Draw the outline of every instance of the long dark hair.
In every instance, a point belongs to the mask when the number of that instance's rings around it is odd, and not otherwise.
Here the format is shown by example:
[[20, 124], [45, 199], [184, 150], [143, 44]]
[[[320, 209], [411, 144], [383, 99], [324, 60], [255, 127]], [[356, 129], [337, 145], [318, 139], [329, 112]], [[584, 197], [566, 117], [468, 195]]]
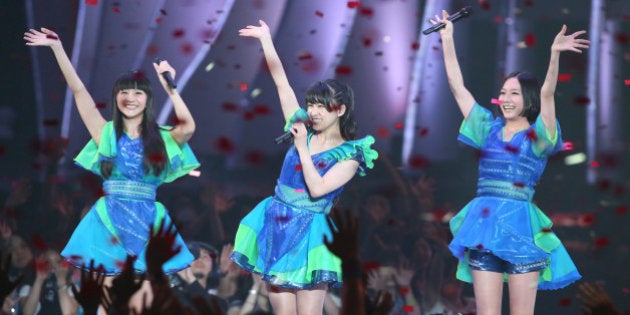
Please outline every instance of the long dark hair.
[[[509, 74], [503, 81], [502, 87], [508, 79], [515, 78], [519, 81], [523, 98], [523, 110], [520, 116], [526, 117], [529, 123], [533, 124], [540, 112], [540, 86], [536, 77], [530, 73], [521, 71], [517, 71]], [[503, 112], [499, 109], [499, 115], [503, 118]]]
[[319, 103], [325, 105], [328, 111], [338, 110], [339, 106], [345, 105], [346, 109], [344, 113], [340, 118], [340, 126], [341, 136], [346, 140], [354, 140], [356, 136], [355, 134], [356, 128], [356, 122], [354, 118], [354, 93], [351, 87], [335, 79], [328, 79], [313, 83], [308, 89], [306, 93], [305, 102], [307, 104], [317, 104]]
[[[147, 96], [146, 105], [143, 113], [143, 117], [139, 130], [143, 145], [143, 168], [146, 174], [152, 173], [157, 176], [164, 170], [167, 157], [164, 143], [160, 133], [160, 126], [156, 123], [153, 105], [151, 82], [145, 76], [142, 72], [134, 71], [122, 74], [116, 81], [112, 90], [112, 94], [111, 103], [113, 111], [112, 116], [117, 142], [123, 134], [123, 115], [119, 110], [117, 104], [117, 95], [119, 91], [127, 89], [136, 89], [144, 91]], [[113, 167], [113, 161], [102, 161], [101, 166], [101, 174], [106, 178], [110, 178]]]

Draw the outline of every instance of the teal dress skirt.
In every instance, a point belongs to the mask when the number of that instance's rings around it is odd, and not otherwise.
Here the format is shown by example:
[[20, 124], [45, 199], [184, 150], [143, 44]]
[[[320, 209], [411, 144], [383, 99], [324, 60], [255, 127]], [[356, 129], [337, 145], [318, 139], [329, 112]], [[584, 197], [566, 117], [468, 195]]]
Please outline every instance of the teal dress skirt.
[[[156, 190], [160, 184], [173, 181], [200, 166], [188, 144], [178, 145], [167, 130], [160, 130], [166, 149], [166, 166], [161, 175], [145, 174], [142, 166], [143, 158], [142, 138], [131, 139], [126, 133], [117, 140], [112, 121], [108, 122], [103, 129], [99, 146], [92, 140], [86, 145], [74, 160], [78, 165], [100, 176], [100, 165], [103, 160], [113, 161], [114, 165], [111, 176], [103, 181], [104, 196], [100, 197], [79, 223], [61, 253], [65, 260], [78, 268], [87, 267], [94, 259], [94, 267], [101, 265], [106, 275], [115, 275], [120, 273], [125, 264], [127, 255], [137, 256], [134, 266], [136, 273], [143, 273], [146, 269], [145, 251], [151, 228], [157, 231], [163, 218], [166, 226], [172, 222], [167, 211], [163, 205], [155, 200]], [[175, 246], [180, 246], [181, 251], [163, 265], [163, 270], [168, 274], [187, 268], [194, 258], [185, 245], [180, 235], [177, 233]]]
[[464, 207], [449, 223], [454, 238], [449, 245], [450, 250], [459, 259], [457, 278], [472, 283], [471, 269], [468, 263], [468, 254], [470, 249], [488, 251], [500, 258], [513, 264], [530, 264], [538, 262], [545, 262], [545, 268], [540, 271], [538, 290], [557, 289], [564, 287], [581, 278], [580, 274], [563, 245], [552, 229], [552, 222], [532, 201], [534, 194], [534, 186], [543, 173], [548, 157], [562, 149], [561, 131], [558, 122], [555, 135], [551, 138], [540, 115], [528, 129], [516, 133], [509, 141], [503, 141], [503, 128], [506, 122], [501, 118], [493, 119], [492, 112], [476, 103], [467, 118], [462, 123], [458, 139], [468, 145], [480, 150], [477, 196]]
[[[323, 242], [324, 236], [333, 239], [327, 221], [327, 217], [333, 205], [334, 199], [341, 193], [343, 186], [324, 196], [317, 198], [310, 197], [301, 168], [299, 156], [293, 145], [287, 152], [275, 190], [274, 196], [264, 199], [247, 215], [241, 221], [235, 238], [234, 251], [231, 257], [233, 261], [247, 271], [261, 275], [263, 280], [278, 287], [297, 289], [308, 289], [324, 282], [334, 287], [340, 287], [342, 280], [340, 259], [330, 252]], [[369, 147], [374, 143], [374, 137], [368, 136], [359, 140], [347, 141], [332, 149], [311, 156], [320, 175], [324, 174], [339, 161], [351, 159], [359, 162], [358, 174], [364, 176], [366, 170], [373, 167], [373, 161], [379, 154]], [[306, 118], [306, 112], [300, 108], [288, 121], [285, 130], [297, 119]], [[312, 133], [308, 137], [310, 142]]]

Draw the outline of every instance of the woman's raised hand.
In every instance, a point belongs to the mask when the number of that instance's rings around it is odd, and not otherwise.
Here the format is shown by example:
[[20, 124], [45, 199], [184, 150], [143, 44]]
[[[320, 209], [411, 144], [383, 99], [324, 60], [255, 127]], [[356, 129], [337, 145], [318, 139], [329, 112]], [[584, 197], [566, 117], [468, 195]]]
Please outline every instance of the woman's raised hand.
[[244, 28], [239, 30], [239, 35], [241, 36], [258, 38], [259, 39], [263, 37], [264, 36], [270, 36], [270, 31], [268, 26], [263, 20], [259, 20], [259, 22], [260, 26], [257, 26], [249, 25]]
[[556, 36], [551, 47], [552, 51], [565, 51], [570, 50], [578, 53], [582, 53], [581, 49], [585, 49], [589, 48], [590, 41], [585, 39], [579, 38], [575, 38], [586, 33], [585, 29], [574, 33], [569, 35], [565, 35], [567, 30], [567, 26], [563, 25], [561, 30]]
[[26, 41], [26, 45], [31, 46], [51, 46], [61, 45], [61, 41], [59, 39], [58, 35], [54, 32], [48, 29], [42, 27], [40, 32], [34, 29], [30, 29], [24, 33], [24, 37], [23, 37]]
[[439, 30], [439, 32], [441, 36], [448, 35], [452, 35], [453, 33], [453, 26], [452, 22], [448, 19], [450, 16], [447, 12], [446, 10], [442, 10], [442, 16], [441, 18], [436, 14], [434, 19], [429, 20], [433, 25], [441, 23], [446, 24], [444, 25], [446, 26]]

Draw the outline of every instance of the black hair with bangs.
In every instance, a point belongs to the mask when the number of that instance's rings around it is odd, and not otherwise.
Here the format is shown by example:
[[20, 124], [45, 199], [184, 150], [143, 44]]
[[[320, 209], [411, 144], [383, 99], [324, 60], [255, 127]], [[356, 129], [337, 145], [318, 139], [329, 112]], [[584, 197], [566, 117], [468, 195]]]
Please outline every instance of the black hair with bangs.
[[328, 79], [313, 83], [307, 90], [305, 100], [305, 104], [323, 104], [329, 112], [336, 110], [342, 105], [345, 105], [345, 112], [340, 118], [340, 128], [341, 136], [346, 140], [354, 140], [356, 136], [355, 134], [356, 128], [356, 122], [354, 118], [354, 92], [350, 86], [335, 79]]

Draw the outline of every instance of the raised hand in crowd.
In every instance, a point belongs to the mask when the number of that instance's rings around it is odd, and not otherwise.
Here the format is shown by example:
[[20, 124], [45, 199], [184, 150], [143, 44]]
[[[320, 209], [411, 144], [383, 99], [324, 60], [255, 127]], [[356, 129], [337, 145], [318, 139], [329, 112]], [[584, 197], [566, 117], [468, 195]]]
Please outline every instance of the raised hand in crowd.
[[128, 255], [125, 263], [125, 267], [122, 273], [117, 276], [113, 279], [111, 287], [105, 287], [106, 291], [103, 302], [108, 314], [129, 314], [129, 302], [132, 296], [140, 289], [145, 278], [145, 274], [141, 274], [137, 280], [136, 277], [133, 265], [135, 261], [136, 257]]
[[601, 283], [592, 284], [588, 282], [584, 282], [578, 286], [579, 293], [575, 296], [582, 304], [582, 309], [584, 314], [595, 315], [620, 315], [622, 314], [617, 308], [612, 300], [604, 288]]
[[377, 293], [375, 298], [372, 304], [373, 304], [374, 308], [370, 313], [370, 315], [387, 315], [394, 306], [393, 295], [387, 290], [379, 290]]
[[82, 307], [85, 315], [93, 315], [97, 314], [100, 303], [101, 304], [104, 294], [104, 288], [103, 284], [105, 278], [104, 273], [100, 272], [102, 267], [101, 265], [95, 269], [93, 260], [91, 260], [87, 272], [84, 264], [81, 270], [81, 278], [80, 289], [73, 283], [71, 287], [74, 297]]
[[147, 270], [150, 280], [153, 284], [156, 282], [162, 282], [166, 284], [167, 280], [162, 269], [163, 264], [176, 255], [182, 249], [179, 246], [174, 248], [175, 240], [177, 233], [172, 222], [165, 227], [165, 220], [163, 219], [159, 226], [158, 231], [154, 233], [152, 226], [151, 229], [151, 236], [146, 249]]

